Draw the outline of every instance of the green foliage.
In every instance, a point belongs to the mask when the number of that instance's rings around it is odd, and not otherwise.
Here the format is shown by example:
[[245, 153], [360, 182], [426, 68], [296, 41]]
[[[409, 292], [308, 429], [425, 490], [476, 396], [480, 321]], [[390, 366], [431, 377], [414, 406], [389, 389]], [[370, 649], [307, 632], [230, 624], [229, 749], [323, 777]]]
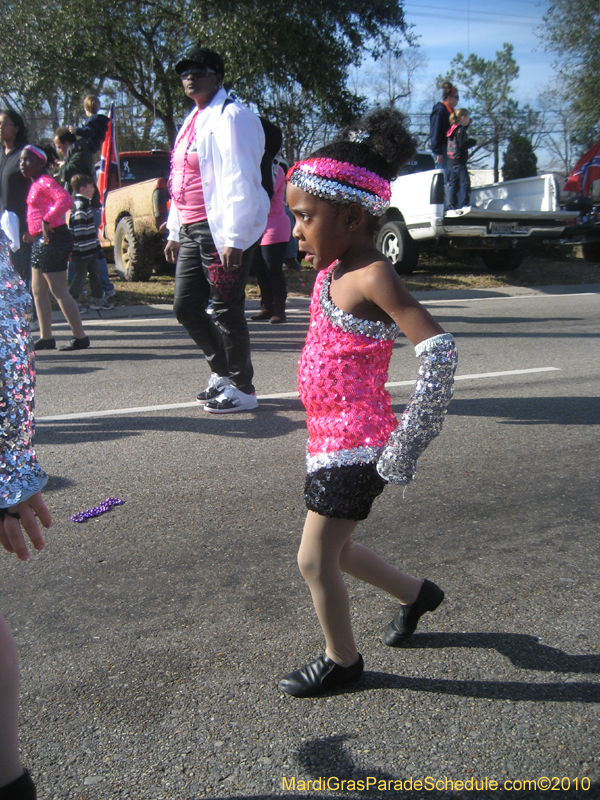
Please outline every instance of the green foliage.
[[171, 143], [186, 107], [180, 82], [174, 70], [175, 63], [197, 42], [222, 54], [226, 67], [226, 85], [233, 85], [239, 96], [276, 120], [286, 130], [298, 113], [298, 107], [291, 108], [285, 97], [301, 97], [300, 108], [318, 114], [321, 123], [346, 123], [362, 110], [362, 100], [346, 89], [349, 66], [360, 63], [368, 52], [378, 58], [386, 49], [392, 36], [406, 31], [401, 0], [371, 0], [367, 5], [360, 0], [244, 0], [82, 0], [26, 0], [0, 0], [8, 20], [0, 46], [0, 96], [16, 98], [29, 103], [45, 101], [54, 95], [81, 96], [102, 81], [111, 81], [123, 89], [154, 118], [161, 121]]
[[504, 180], [512, 180], [520, 178], [532, 177], [537, 175], [537, 158], [535, 154], [530, 140], [525, 136], [519, 133], [515, 133], [510, 136], [507, 149], [504, 155], [503, 170]]
[[518, 77], [519, 69], [513, 56], [513, 46], [505, 42], [502, 50], [496, 52], [496, 60], [489, 61], [472, 54], [467, 59], [460, 53], [451, 61], [451, 73], [447, 78], [460, 87], [463, 97], [459, 105], [463, 107], [468, 106], [473, 120], [472, 132], [479, 145], [493, 154], [493, 164], [496, 180], [498, 179], [500, 147], [511, 134], [518, 109], [518, 104], [512, 97], [513, 90], [511, 83]]
[[568, 97], [568, 106], [573, 118], [575, 130], [575, 139], [585, 149], [593, 144], [600, 136], [600, 94], [598, 80], [600, 73], [600, 3], [596, 0], [553, 0], [544, 19], [542, 37], [548, 50], [556, 52], [561, 81]]

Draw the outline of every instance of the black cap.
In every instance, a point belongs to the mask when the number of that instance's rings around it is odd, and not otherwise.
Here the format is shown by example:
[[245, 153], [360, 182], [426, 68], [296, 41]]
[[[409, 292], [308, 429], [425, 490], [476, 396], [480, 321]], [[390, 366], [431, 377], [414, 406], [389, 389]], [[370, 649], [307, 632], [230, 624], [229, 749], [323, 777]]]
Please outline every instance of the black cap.
[[224, 64], [219, 54], [209, 49], [196, 47], [187, 54], [186, 58], [176, 64], [175, 69], [178, 74], [195, 67], [201, 67], [206, 66], [213, 70], [220, 75], [224, 76]]

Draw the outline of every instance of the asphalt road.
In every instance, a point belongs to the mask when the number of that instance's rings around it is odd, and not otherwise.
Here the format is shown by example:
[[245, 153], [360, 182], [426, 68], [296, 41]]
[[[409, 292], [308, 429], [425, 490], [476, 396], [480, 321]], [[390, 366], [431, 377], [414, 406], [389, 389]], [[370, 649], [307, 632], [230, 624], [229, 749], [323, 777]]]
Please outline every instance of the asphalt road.
[[[191, 342], [171, 317], [89, 320], [92, 349], [81, 353], [42, 352], [38, 358], [36, 450], [51, 479], [45, 496], [55, 519], [44, 550], [24, 565], [3, 556], [0, 605], [17, 639], [22, 669], [21, 732], [23, 759], [35, 777], [40, 800], [131, 798], [135, 800], [264, 797], [507, 798], [600, 797], [600, 567], [598, 555], [600, 382], [600, 286], [588, 293], [563, 287], [552, 290], [429, 295], [428, 307], [458, 340], [460, 363], [455, 396], [442, 434], [421, 459], [417, 481], [405, 493], [389, 486], [356, 536], [411, 573], [434, 580], [446, 590], [445, 604], [424, 619], [410, 649], [392, 650], [382, 644], [381, 635], [397, 606], [388, 596], [349, 579], [355, 630], [366, 668], [364, 681], [352, 691], [310, 701], [279, 694], [278, 679], [322, 652], [322, 638], [295, 556], [303, 520], [304, 414], [295, 393], [295, 371], [308, 321], [306, 301], [293, 300], [289, 324], [251, 326], [259, 410], [246, 414], [210, 416], [193, 402], [208, 373]], [[410, 345], [398, 343], [389, 373], [395, 409], [400, 413], [418, 366]], [[111, 496], [123, 498], [124, 505], [82, 525], [68, 517]]]

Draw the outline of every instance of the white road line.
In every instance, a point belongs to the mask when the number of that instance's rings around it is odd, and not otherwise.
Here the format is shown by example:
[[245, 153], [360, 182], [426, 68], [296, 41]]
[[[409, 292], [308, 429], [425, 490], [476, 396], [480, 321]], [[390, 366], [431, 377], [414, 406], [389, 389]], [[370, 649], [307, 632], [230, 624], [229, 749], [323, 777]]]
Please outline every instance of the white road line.
[[546, 293], [542, 293], [518, 295], [507, 295], [482, 297], [458, 298], [436, 299], [429, 300], [423, 297], [418, 301], [423, 305], [434, 305], [479, 302], [510, 300], [537, 299], [546, 299], [599, 296], [600, 292], [580, 292], [578, 293], [564, 293], [558, 294]]
[[[186, 408], [200, 408], [201, 404], [194, 402], [141, 407], [126, 408], [55, 416], [37, 417], [35, 422], [39, 424], [119, 416], [160, 411], [176, 410]], [[457, 375], [455, 380], [459, 381], [466, 380], [474, 380], [557, 371], [562, 371], [558, 367], [540, 367], [527, 369], [485, 373], [479, 373], [467, 375]], [[298, 392], [288, 392], [258, 396], [260, 400], [292, 399], [298, 397]], [[390, 388], [414, 385], [415, 380], [396, 382], [389, 382], [385, 385]]]

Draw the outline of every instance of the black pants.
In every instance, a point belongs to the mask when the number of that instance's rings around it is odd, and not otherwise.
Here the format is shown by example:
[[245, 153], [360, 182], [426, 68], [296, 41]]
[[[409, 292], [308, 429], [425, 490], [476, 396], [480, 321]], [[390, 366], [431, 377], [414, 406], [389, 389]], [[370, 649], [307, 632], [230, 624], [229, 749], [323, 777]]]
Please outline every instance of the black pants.
[[287, 294], [286, 280], [283, 270], [283, 262], [288, 242], [283, 242], [257, 247], [254, 253], [253, 260], [253, 269], [257, 279], [263, 304], [267, 306], [273, 303], [274, 298], [285, 298]]
[[[224, 270], [207, 222], [207, 221], [180, 226], [179, 247], [175, 280], [174, 311], [178, 320], [203, 352], [212, 372], [229, 379], [232, 384], [242, 392], [253, 393], [253, 368], [251, 360], [249, 331], [245, 315], [245, 290], [253, 254], [258, 242], [243, 252], [241, 268], [231, 271]], [[216, 324], [206, 310], [210, 297], [212, 301]]]
[[94, 255], [83, 258], [72, 254], [72, 262], [75, 275], [69, 286], [69, 291], [72, 297], [77, 301], [85, 287], [87, 277], [89, 276], [91, 296], [94, 299], [101, 299], [103, 295], [100, 277], [100, 267], [96, 256]]

